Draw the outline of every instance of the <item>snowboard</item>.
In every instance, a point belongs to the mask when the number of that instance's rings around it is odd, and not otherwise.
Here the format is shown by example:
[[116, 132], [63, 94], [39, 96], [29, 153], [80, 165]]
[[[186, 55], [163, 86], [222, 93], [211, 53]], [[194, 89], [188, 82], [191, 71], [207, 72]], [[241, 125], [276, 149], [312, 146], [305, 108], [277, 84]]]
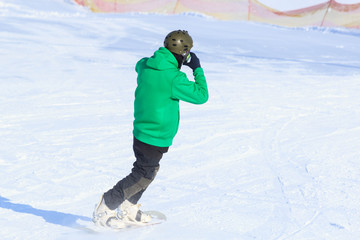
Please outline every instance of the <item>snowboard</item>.
[[128, 231], [128, 230], [146, 227], [157, 225], [162, 223], [166, 221], [166, 216], [162, 213], [158, 211], [144, 211], [144, 213], [151, 215], [152, 218], [150, 222], [146, 223], [133, 222], [131, 221], [126, 220], [123, 221], [124, 225], [124, 227], [119, 228], [103, 227], [97, 226], [91, 221], [78, 221], [78, 229], [86, 232], [92, 234], [97, 234], [103, 232], [113, 231], [118, 232]]

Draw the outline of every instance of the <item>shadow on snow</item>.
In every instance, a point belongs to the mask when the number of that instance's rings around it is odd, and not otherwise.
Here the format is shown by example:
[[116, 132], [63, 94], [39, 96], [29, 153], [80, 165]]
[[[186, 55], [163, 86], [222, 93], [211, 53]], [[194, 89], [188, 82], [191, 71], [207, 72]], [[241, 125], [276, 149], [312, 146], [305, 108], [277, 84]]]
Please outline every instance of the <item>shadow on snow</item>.
[[67, 227], [77, 228], [82, 226], [81, 224], [77, 223], [77, 220], [90, 221], [91, 221], [91, 219], [87, 217], [76, 215], [65, 213], [54, 211], [44, 210], [33, 208], [33, 207], [29, 205], [13, 203], [9, 201], [10, 200], [5, 198], [1, 196], [0, 197], [0, 207], [2, 208], [9, 209], [16, 212], [23, 213], [31, 214], [37, 216], [42, 217], [46, 222]]

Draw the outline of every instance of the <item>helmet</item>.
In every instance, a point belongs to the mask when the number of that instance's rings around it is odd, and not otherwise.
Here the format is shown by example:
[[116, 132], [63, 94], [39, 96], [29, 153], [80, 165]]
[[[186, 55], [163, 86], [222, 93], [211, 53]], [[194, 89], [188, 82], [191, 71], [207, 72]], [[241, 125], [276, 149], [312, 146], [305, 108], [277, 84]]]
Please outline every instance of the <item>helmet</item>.
[[177, 30], [169, 33], [165, 38], [164, 43], [164, 47], [165, 47], [170, 51], [177, 54], [184, 56], [188, 55], [188, 54], [193, 46], [193, 41], [191, 37], [186, 30]]

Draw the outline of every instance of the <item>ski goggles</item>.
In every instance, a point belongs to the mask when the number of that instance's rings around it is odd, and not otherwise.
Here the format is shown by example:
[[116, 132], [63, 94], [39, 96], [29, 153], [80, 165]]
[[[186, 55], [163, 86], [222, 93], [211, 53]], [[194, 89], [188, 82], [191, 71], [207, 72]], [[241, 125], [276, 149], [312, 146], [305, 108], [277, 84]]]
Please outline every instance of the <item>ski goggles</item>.
[[191, 57], [190, 52], [191, 51], [187, 51], [182, 55], [183, 57], [183, 63], [188, 62], [189, 62]]

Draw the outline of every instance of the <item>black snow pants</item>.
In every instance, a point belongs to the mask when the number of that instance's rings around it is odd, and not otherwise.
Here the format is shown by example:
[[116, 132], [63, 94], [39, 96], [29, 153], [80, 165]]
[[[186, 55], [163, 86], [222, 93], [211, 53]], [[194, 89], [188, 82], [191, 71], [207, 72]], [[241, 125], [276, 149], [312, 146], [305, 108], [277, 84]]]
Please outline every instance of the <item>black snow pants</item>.
[[104, 199], [107, 206], [112, 210], [116, 209], [123, 201], [127, 200], [134, 204], [136, 204], [141, 197], [143, 193], [154, 179], [159, 169], [159, 163], [163, 155], [163, 154], [167, 152], [169, 147], [159, 147], [147, 144], [137, 140], [134, 136], [133, 149], [136, 159], [136, 161], [134, 162], [132, 170], [130, 174], [121, 180], [111, 189], [104, 194]]

